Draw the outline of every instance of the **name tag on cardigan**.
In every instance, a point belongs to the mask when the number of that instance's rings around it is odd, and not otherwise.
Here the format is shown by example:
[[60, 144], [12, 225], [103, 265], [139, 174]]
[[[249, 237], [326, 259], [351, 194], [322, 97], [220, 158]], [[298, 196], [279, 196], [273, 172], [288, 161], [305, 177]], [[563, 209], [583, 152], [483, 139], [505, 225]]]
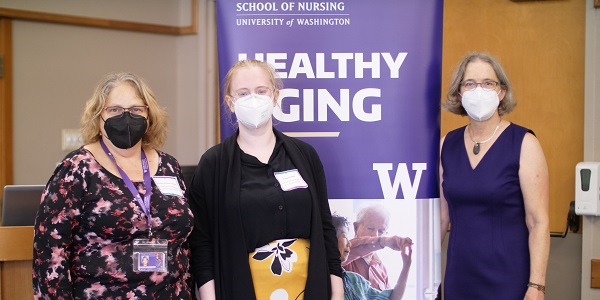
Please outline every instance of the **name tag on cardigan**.
[[297, 169], [290, 170], [279, 172], [275, 172], [274, 175], [279, 183], [283, 191], [288, 191], [300, 188], [307, 188], [308, 186], [307, 184], [299, 173]]

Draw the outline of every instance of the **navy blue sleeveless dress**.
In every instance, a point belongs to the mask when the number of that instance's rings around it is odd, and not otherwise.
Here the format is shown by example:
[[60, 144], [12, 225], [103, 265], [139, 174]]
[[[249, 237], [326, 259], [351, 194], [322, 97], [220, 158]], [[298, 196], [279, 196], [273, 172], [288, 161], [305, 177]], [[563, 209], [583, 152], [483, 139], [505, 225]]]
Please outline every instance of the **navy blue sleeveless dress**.
[[443, 167], [443, 192], [448, 204], [451, 227], [447, 255], [446, 271], [444, 281], [444, 300], [469, 300], [473, 299], [500, 300], [522, 300], [526, 292], [529, 279], [530, 260], [528, 246], [528, 230], [525, 223], [525, 215], [524, 202], [518, 176], [521, 147], [525, 134], [530, 130], [511, 123], [500, 135], [474, 170], [470, 165], [465, 146], [464, 139], [464, 126], [447, 134], [441, 152], [441, 163]]

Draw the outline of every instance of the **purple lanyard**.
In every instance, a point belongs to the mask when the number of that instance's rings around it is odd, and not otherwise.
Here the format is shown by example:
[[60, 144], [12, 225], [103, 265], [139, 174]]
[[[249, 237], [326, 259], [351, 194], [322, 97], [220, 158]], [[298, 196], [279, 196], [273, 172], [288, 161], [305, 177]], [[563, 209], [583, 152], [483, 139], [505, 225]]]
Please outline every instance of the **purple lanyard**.
[[115, 164], [118, 169], [123, 180], [127, 186], [130, 191], [134, 196], [147, 218], [148, 229], [149, 231], [149, 236], [152, 236], [151, 225], [151, 221], [150, 200], [152, 192], [151, 180], [148, 161], [144, 151], [141, 151], [141, 159], [143, 171], [144, 181], [146, 191], [143, 200], [133, 183], [127, 175], [118, 165], [113, 155], [110, 151], [106, 146], [102, 139], [100, 139], [100, 143], [104, 151], [111, 159]]

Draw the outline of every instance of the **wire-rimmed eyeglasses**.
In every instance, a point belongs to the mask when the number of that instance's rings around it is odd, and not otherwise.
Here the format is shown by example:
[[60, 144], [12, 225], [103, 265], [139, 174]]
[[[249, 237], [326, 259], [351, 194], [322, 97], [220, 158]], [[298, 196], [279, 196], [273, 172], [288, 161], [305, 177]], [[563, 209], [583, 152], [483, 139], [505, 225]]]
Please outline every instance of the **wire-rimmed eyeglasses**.
[[[265, 87], [259, 87], [255, 89], [254, 94], [264, 96], [271, 96], [273, 95], [273, 91], [271, 88]], [[234, 91], [232, 96], [236, 99], [239, 99], [247, 96], [253, 93], [250, 89], [240, 89], [235, 91]]]
[[473, 90], [479, 85], [485, 90], [494, 90], [498, 86], [503, 84], [500, 82], [489, 80], [485, 80], [482, 82], [477, 82], [473, 80], [471, 80], [461, 81], [460, 86], [465, 90]]
[[147, 105], [143, 105], [145, 106], [134, 106], [126, 108], [119, 106], [109, 106], [104, 108], [104, 111], [111, 117], [119, 116], [123, 114], [125, 111], [129, 112], [133, 115], [143, 116], [144, 115], [148, 112], [149, 108]]

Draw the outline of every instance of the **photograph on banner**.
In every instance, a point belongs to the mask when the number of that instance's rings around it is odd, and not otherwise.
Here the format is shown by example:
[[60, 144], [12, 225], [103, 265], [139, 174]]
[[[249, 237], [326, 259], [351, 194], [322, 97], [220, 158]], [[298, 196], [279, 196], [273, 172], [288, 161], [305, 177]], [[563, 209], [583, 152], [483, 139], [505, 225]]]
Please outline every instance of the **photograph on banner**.
[[[422, 262], [427, 261], [432, 261], [432, 256], [439, 258], [441, 254], [440, 248], [431, 246], [439, 242], [439, 217], [438, 202], [433, 199], [425, 200], [410, 200], [340, 199], [330, 200], [331, 215], [344, 217], [348, 222], [348, 232], [347, 237], [350, 241], [348, 260], [342, 263], [345, 269], [359, 274], [371, 282], [371, 286], [380, 290], [393, 289], [397, 282], [401, 271], [404, 267], [400, 245], [394, 245], [398, 241], [406, 241], [410, 243], [411, 252], [403, 253], [410, 256], [409, 272], [403, 299], [431, 299], [435, 298], [437, 291], [428, 287], [428, 281], [438, 273], [434, 264], [425, 269]], [[374, 271], [378, 275], [360, 274], [366, 273], [364, 265], [376, 265], [378, 260], [382, 263], [376, 269], [386, 271]], [[367, 254], [362, 256], [352, 253], [353, 249]], [[371, 248], [373, 251], [365, 251], [364, 248]], [[441, 281], [437, 277], [436, 286]], [[420, 289], [424, 293], [417, 293]]]

